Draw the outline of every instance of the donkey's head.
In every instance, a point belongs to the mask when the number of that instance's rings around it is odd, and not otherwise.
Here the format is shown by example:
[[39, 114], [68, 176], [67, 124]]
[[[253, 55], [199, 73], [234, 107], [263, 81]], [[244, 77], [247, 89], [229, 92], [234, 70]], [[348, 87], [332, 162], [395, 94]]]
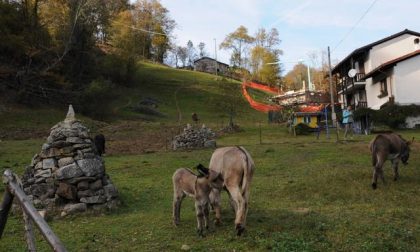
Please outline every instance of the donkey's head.
[[406, 145], [406, 147], [402, 149], [401, 158], [401, 160], [405, 166], [406, 165], [408, 164], [408, 160], [410, 155], [410, 146], [414, 141], [414, 136], [411, 141], [405, 141]]

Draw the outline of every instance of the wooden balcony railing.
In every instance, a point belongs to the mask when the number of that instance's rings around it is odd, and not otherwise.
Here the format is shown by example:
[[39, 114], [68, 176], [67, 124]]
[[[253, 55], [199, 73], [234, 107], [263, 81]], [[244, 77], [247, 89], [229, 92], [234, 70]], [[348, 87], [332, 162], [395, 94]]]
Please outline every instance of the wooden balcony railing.
[[356, 107], [359, 108], [367, 108], [367, 101], [360, 101], [358, 102]]

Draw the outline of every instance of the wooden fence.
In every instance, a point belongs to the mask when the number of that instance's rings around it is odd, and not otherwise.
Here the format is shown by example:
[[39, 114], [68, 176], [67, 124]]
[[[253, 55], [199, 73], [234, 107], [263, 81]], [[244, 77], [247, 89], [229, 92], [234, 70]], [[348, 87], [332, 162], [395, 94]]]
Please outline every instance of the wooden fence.
[[47, 87], [48, 85], [41, 79], [34, 76], [30, 76], [7, 74], [0, 74], [0, 85], [2, 84], [6, 86], [11, 89], [18, 91], [22, 97], [22, 99], [28, 99], [29, 102], [35, 100], [45, 104], [64, 105], [72, 104], [77, 107], [78, 103], [78, 97], [80, 94], [80, 92], [51, 88]]
[[25, 235], [28, 251], [36, 251], [34, 230], [33, 229], [33, 221], [39, 229], [41, 233], [54, 251], [63, 252], [67, 250], [59, 239], [50, 228], [47, 223], [30, 202], [28, 198], [22, 189], [15, 174], [13, 174], [11, 170], [7, 169], [3, 175], [3, 183], [5, 184], [6, 188], [3, 198], [3, 200], [0, 204], [0, 239], [1, 239], [7, 220], [8, 214], [12, 205], [13, 200], [16, 196], [17, 203], [21, 206], [25, 225]]

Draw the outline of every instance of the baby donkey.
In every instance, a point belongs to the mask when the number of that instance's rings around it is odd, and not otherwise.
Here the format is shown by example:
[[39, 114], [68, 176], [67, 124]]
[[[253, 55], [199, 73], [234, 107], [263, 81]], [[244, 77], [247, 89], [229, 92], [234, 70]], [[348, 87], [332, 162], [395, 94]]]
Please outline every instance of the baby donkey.
[[194, 174], [191, 170], [184, 168], [177, 169], [172, 177], [174, 190], [173, 205], [173, 221], [175, 226], [179, 225], [180, 219], [180, 215], [181, 205], [182, 201], [187, 195], [195, 199], [195, 205], [197, 221], [197, 234], [202, 237], [204, 236], [204, 227], [208, 230], [209, 218], [209, 196], [211, 189], [208, 177], [209, 177], [209, 169], [200, 164], [196, 167], [200, 175]]

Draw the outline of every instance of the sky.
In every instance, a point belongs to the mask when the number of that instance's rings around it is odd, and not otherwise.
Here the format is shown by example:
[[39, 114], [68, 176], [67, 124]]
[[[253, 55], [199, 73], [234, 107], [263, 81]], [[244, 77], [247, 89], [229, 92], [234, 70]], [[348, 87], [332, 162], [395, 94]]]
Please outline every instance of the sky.
[[206, 50], [209, 56], [214, 58], [216, 41], [217, 59], [229, 65], [230, 51], [218, 49], [220, 44], [228, 34], [234, 31], [241, 25], [247, 27], [250, 35], [254, 35], [258, 28], [264, 28], [268, 30], [275, 27], [279, 32], [281, 42], [278, 47], [284, 52], [280, 59], [284, 70], [283, 74], [292, 69], [295, 64], [301, 60], [308, 62], [312, 67], [320, 63], [320, 55], [317, 61], [311, 60], [309, 55], [315, 53], [319, 55], [321, 51], [326, 51], [330, 45], [333, 64], [338, 62], [345, 57], [355, 49], [406, 29], [420, 32], [420, 0], [414, 0], [276, 0], [161, 0], [161, 4], [169, 10], [169, 15], [178, 23], [174, 33], [178, 45], [186, 45], [190, 39], [196, 47], [201, 41], [206, 44]]

